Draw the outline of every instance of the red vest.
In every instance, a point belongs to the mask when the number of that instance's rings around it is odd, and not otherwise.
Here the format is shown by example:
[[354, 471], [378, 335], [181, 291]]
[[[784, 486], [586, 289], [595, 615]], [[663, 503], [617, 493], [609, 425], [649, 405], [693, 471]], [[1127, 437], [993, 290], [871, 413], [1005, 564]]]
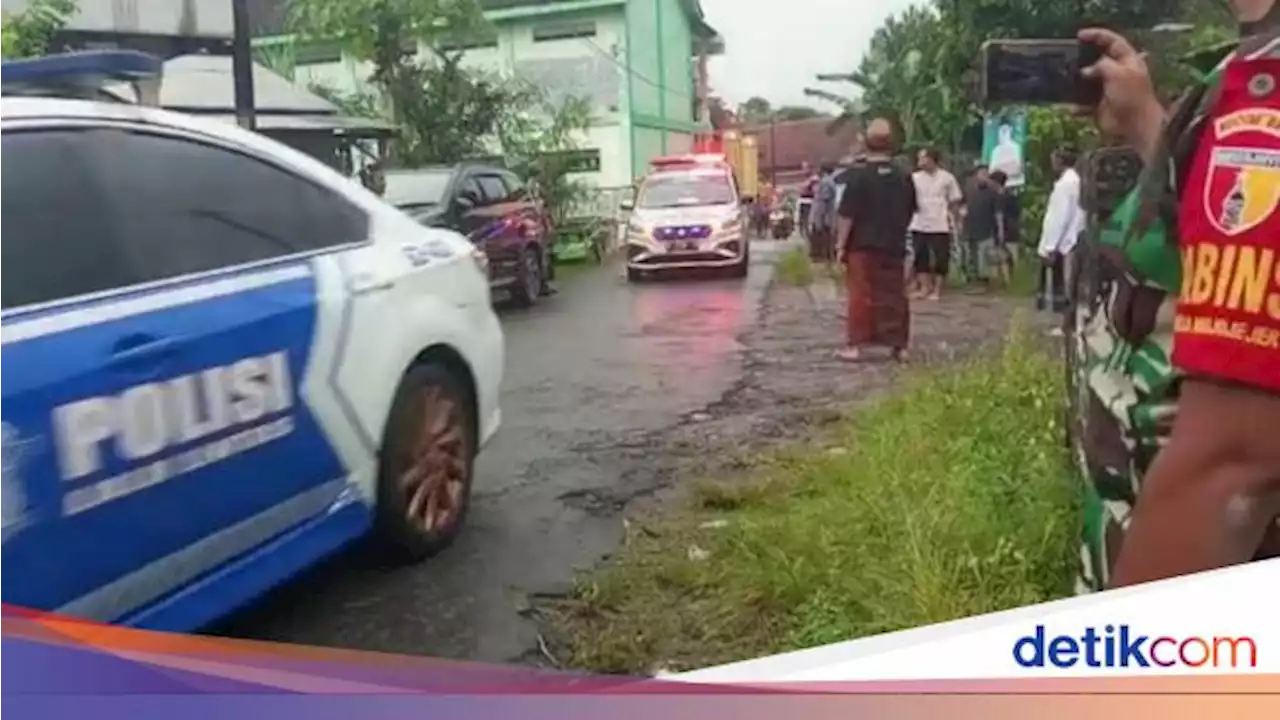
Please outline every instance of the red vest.
[[1206, 375], [1280, 391], [1280, 53], [1264, 51], [1232, 58], [1222, 71], [1218, 98], [1207, 120], [1180, 197], [1178, 236], [1182, 259], [1182, 280], [1175, 324], [1174, 363], [1188, 373]]

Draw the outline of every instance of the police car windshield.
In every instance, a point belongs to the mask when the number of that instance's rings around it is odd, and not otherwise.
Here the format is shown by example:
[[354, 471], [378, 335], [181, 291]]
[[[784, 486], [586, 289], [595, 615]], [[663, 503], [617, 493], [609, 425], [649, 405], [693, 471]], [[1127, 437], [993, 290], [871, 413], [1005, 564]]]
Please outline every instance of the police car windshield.
[[417, 210], [437, 206], [441, 203], [451, 178], [451, 172], [445, 169], [438, 170], [421, 170], [398, 172], [390, 172], [386, 174], [386, 189], [384, 198], [393, 205], [404, 210]]
[[689, 206], [733, 204], [735, 200], [732, 186], [726, 173], [701, 173], [677, 174], [651, 176], [645, 181], [636, 205], [639, 208], [656, 209]]

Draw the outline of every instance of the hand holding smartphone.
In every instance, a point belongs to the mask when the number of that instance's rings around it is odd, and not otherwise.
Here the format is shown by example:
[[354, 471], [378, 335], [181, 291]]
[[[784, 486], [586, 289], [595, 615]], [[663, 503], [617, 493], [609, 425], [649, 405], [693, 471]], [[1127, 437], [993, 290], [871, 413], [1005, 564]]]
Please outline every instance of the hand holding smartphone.
[[1081, 74], [1084, 69], [1093, 65], [1102, 57], [1102, 50], [1096, 45], [1073, 39], [988, 40], [981, 46], [982, 66], [982, 101], [984, 105], [1020, 104], [1025, 105], [1053, 105], [1057, 104], [1093, 107], [1098, 105], [1102, 96], [1102, 84]]

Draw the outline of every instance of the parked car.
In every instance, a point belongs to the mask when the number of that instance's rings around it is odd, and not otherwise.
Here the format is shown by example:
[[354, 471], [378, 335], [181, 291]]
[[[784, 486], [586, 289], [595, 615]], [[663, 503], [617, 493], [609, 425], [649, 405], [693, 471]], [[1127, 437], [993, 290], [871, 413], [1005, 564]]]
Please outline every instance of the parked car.
[[[446, 547], [461, 529], [469, 506], [475, 456], [500, 426], [499, 394], [505, 344], [478, 252], [457, 232], [425, 228], [316, 159], [231, 123], [118, 103], [11, 95], [10, 83], [91, 65], [87, 54], [4, 64], [0, 142], [7, 165], [0, 202], [10, 233], [4, 236], [0, 310], [3, 357], [3, 527], [4, 603], [136, 627], [183, 632], [204, 627], [348, 544], [371, 535], [396, 559], [419, 560]], [[111, 57], [123, 57], [136, 74], [137, 54], [106, 53], [99, 75], [111, 76]]]
[[515, 303], [527, 306], [533, 304], [549, 290], [549, 283], [554, 277], [549, 224], [541, 203], [534, 199], [517, 176], [506, 169], [484, 163], [464, 163], [458, 165], [387, 171], [385, 199], [427, 226], [453, 229], [467, 237], [488, 257], [491, 288], [509, 291]]

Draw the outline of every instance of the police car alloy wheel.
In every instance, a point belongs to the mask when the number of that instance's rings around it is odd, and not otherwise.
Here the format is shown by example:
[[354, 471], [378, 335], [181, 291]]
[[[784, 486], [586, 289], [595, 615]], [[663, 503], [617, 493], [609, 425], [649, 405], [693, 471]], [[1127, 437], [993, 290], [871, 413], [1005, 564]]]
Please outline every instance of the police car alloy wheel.
[[469, 507], [477, 440], [474, 401], [471, 390], [446, 367], [435, 363], [413, 366], [402, 379], [393, 403], [385, 436], [379, 476], [378, 521], [379, 535], [396, 557], [411, 561], [419, 560], [445, 549], [459, 533]]

